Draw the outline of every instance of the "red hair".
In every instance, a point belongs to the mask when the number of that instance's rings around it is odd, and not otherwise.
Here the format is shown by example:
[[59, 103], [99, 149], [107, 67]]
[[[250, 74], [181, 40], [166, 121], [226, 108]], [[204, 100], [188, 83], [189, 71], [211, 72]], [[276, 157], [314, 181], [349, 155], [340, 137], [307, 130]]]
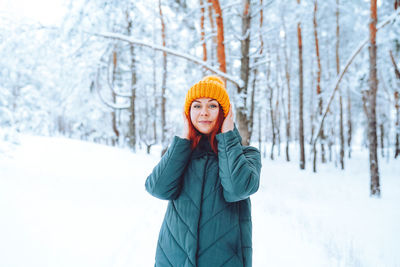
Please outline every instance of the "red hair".
[[[214, 127], [211, 132], [207, 136], [212, 149], [215, 153], [216, 154], [218, 154], [218, 145], [216, 137], [216, 135], [220, 133], [221, 132], [221, 128], [225, 118], [223, 110], [219, 104], [219, 113], [215, 123]], [[189, 122], [189, 139], [192, 143], [191, 144], [192, 151], [196, 148], [199, 143], [201, 138], [204, 134], [200, 133], [194, 126], [191, 120], [190, 115], [190, 108], [189, 110], [189, 114], [187, 115], [186, 116]]]

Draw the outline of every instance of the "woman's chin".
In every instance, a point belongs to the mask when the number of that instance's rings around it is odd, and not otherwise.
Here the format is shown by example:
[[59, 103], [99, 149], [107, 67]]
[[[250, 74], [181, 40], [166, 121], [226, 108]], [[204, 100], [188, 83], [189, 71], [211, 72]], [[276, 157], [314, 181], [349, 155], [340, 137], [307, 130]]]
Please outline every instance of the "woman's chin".
[[197, 130], [202, 134], [207, 135], [211, 133], [212, 129], [208, 127], [199, 127]]

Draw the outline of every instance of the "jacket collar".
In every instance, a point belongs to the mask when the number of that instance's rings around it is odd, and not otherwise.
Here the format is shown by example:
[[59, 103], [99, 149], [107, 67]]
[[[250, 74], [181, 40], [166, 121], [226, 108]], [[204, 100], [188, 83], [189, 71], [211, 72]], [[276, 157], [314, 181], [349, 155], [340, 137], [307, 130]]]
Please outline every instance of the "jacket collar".
[[[216, 156], [215, 155], [214, 151], [212, 149], [207, 137], [205, 136], [203, 136], [200, 141], [196, 148], [193, 150], [192, 155], [193, 158], [198, 158], [203, 156], [207, 154]], [[235, 123], [234, 127], [233, 132], [236, 137], [239, 141], [240, 144], [242, 140], [242, 139], [238, 130]]]
[[211, 155], [215, 155], [215, 154], [212, 149], [207, 137], [205, 136], [203, 136], [200, 140], [199, 144], [197, 146], [193, 151], [192, 153], [192, 157], [197, 158], [201, 157], [207, 154]]

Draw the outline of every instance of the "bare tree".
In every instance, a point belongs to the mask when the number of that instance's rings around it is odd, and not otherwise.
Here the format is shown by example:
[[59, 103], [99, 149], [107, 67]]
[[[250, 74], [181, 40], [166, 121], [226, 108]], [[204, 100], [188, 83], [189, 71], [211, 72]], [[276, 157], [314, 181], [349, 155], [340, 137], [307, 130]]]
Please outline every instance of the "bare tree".
[[367, 103], [366, 107], [368, 122], [368, 131], [369, 151], [370, 173], [371, 177], [370, 188], [370, 192], [371, 196], [380, 197], [381, 192], [380, 188], [379, 175], [378, 161], [377, 150], [377, 133], [376, 110], [376, 99], [378, 86], [376, 56], [377, 56], [376, 35], [377, 30], [376, 26], [377, 22], [377, 0], [370, 0], [370, 18], [369, 31], [370, 35], [369, 44], [369, 60], [370, 64], [369, 81], [369, 90], [365, 92], [366, 96], [364, 98]]
[[[298, 18], [297, 27], [298, 46], [299, 66], [299, 131], [300, 153], [300, 169], [305, 169], [305, 159], [304, 138], [304, 132], [303, 111], [303, 93], [304, 89], [303, 84], [303, 55], [302, 44], [301, 23], [300, 18]], [[302, 3], [298, 0], [297, 1], [298, 7]]]
[[[396, 89], [394, 93], [394, 98], [395, 104], [394, 102], [396, 112], [395, 131], [395, 158], [397, 158], [400, 154], [400, 104], [399, 89]], [[395, 72], [397, 88], [400, 88], [400, 71], [398, 68], [393, 55], [392, 51], [390, 51], [390, 55], [391, 61], [393, 65], [394, 71]], [[399, 1], [399, 7], [400, 5], [400, 0]]]
[[[135, 109], [136, 93], [137, 80], [136, 73], [136, 65], [134, 45], [131, 43], [129, 44], [130, 58], [131, 83], [131, 93], [130, 110], [129, 133], [129, 142], [130, 146], [133, 151], [136, 151], [136, 119], [135, 115], [136, 115]], [[133, 30], [133, 22], [128, 10], [126, 11], [127, 29], [127, 35], [131, 37]]]
[[[318, 113], [320, 118], [322, 116], [323, 108], [323, 99], [321, 85], [321, 75], [322, 71], [320, 53], [319, 45], [318, 30], [317, 15], [318, 5], [318, 1], [314, 0], [314, 6], [313, 19], [314, 31], [315, 47], [317, 63], [317, 78], [316, 89], [318, 101]], [[325, 143], [324, 127], [322, 124], [321, 133], [321, 159], [322, 163], [326, 163], [325, 150]], [[312, 149], [314, 150], [314, 157], [316, 158], [317, 153], [316, 149]], [[316, 164], [315, 159], [314, 160], [314, 164]]]
[[[112, 127], [115, 134], [115, 138], [112, 139], [112, 145], [115, 146], [119, 139], [120, 134], [118, 129], [117, 122], [117, 114], [118, 110], [113, 109], [111, 113], [112, 121]], [[117, 52], [115, 48], [114, 47], [114, 51], [112, 53], [112, 72], [111, 85], [113, 89], [115, 85], [116, 74], [117, 70]], [[112, 99], [113, 103], [116, 103], [117, 96], [114, 90], [112, 90]]]
[[242, 16], [242, 27], [240, 43], [241, 43], [241, 55], [240, 78], [244, 82], [243, 86], [237, 88], [237, 94], [239, 95], [239, 99], [240, 103], [238, 103], [236, 114], [237, 114], [239, 130], [242, 136], [243, 140], [243, 144], [248, 145], [250, 142], [251, 135], [249, 127], [249, 119], [247, 113], [247, 101], [250, 67], [249, 69], [249, 65], [250, 33], [251, 18], [250, 11], [250, 0], [242, 0], [243, 9]]
[[209, 57], [211, 65], [215, 65], [215, 53], [217, 46], [217, 39], [214, 21], [214, 14], [213, 9], [212, 0], [207, 0], [209, 4], [208, 7], [209, 23], [210, 21], [211, 33], [212, 37], [211, 40], [211, 44], [209, 52], [210, 52], [210, 56]]
[[205, 31], [204, 27], [205, 15], [205, 9], [203, 0], [200, 0], [200, 8], [201, 14], [200, 21], [201, 37], [200, 41], [201, 40], [203, 51], [203, 61], [207, 62], [207, 48], [205, 38]]
[[256, 67], [253, 67], [253, 79], [251, 97], [251, 103], [249, 121], [249, 131], [251, 135], [253, 131], [254, 119], [254, 112], [255, 106], [254, 102], [256, 90], [257, 81], [258, 69], [257, 63], [259, 58], [262, 58], [263, 54], [263, 48], [264, 44], [262, 31], [263, 25], [263, 8], [262, 6], [263, 0], [260, 0], [260, 9], [259, 16], [260, 14], [259, 29], [259, 39], [260, 43], [258, 57], [255, 57], [253, 64]]
[[[343, 171], [344, 167], [344, 137], [343, 106], [342, 95], [341, 88], [339, 88], [339, 101], [340, 123], [340, 162], [341, 168]], [[336, 0], [336, 74], [339, 75], [340, 73], [340, 56], [339, 52], [340, 40], [340, 36], [339, 15], [339, 0]]]
[[220, 6], [219, 0], [211, 0], [213, 8], [216, 14], [217, 34], [217, 56], [219, 64], [220, 71], [224, 73], [226, 73], [226, 59], [225, 54], [224, 33], [224, 26], [221, 7]]
[[[163, 68], [162, 75], [161, 96], [161, 128], [162, 128], [161, 132], [161, 136], [162, 150], [161, 155], [163, 155], [167, 150], [168, 146], [166, 138], [166, 131], [167, 133], [166, 124], [166, 93], [167, 71], [167, 54], [164, 50], [163, 55]], [[159, 11], [161, 27], [162, 46], [166, 48], [166, 32], [164, 19], [162, 10], [161, 5], [161, 0], [159, 0]]]
[[286, 127], [286, 161], [290, 161], [289, 149], [289, 145], [291, 140], [291, 87], [290, 85], [291, 81], [290, 70], [289, 59], [287, 49], [287, 39], [286, 35], [287, 35], [286, 27], [283, 13], [281, 16], [282, 24], [284, 32], [284, 40], [283, 44], [284, 46], [285, 68], [285, 74], [287, 86], [287, 106]]

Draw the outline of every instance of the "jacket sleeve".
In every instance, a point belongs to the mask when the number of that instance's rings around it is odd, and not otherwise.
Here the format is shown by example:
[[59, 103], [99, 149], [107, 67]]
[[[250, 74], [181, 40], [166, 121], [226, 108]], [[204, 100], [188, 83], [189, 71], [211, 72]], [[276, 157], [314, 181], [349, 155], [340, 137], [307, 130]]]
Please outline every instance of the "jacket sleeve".
[[154, 168], [151, 174], [147, 178], [145, 184], [146, 190], [152, 195], [158, 198], [166, 200], [176, 199], [180, 193], [181, 185], [181, 178], [183, 174], [190, 157], [191, 151], [190, 144], [192, 143], [188, 140], [175, 136], [170, 146], [159, 162]]
[[241, 145], [240, 140], [236, 135], [234, 131], [228, 131], [230, 132], [222, 133], [217, 135], [218, 147], [219, 169], [219, 174], [221, 181], [224, 197], [227, 202], [233, 202], [242, 200], [247, 198], [258, 190], [260, 177], [261, 163], [261, 159], [260, 152], [256, 148], [248, 146], [248, 147]]

